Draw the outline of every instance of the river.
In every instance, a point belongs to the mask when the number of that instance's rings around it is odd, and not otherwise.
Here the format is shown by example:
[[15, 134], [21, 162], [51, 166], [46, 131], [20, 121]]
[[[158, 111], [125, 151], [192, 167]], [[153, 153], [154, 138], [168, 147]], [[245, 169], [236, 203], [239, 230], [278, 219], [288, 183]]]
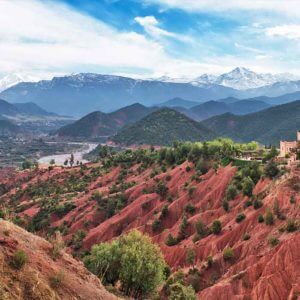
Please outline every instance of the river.
[[[84, 159], [83, 158], [84, 154], [86, 154], [96, 148], [98, 144], [90, 143], [71, 143], [71, 142], [67, 144], [72, 144], [76, 145], [81, 144], [82, 146], [82, 150], [77, 151], [73, 152], [74, 158], [74, 164], [75, 166], [77, 161], [84, 163], [87, 163], [88, 161]], [[64, 165], [65, 161], [70, 159], [71, 153], [72, 152], [69, 153], [52, 155], [41, 157], [38, 161], [39, 164], [49, 164], [51, 160], [55, 160], [55, 165]]]

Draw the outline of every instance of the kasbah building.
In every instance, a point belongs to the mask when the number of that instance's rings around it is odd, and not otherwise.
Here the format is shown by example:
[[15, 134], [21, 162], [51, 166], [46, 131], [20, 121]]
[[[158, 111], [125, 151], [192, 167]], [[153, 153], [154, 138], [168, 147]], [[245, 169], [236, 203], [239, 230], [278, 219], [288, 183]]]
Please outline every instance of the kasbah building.
[[287, 159], [288, 166], [296, 162], [297, 160], [297, 149], [299, 148], [300, 142], [300, 132], [298, 129], [297, 134], [297, 140], [293, 141], [280, 141], [280, 158], [284, 158]]

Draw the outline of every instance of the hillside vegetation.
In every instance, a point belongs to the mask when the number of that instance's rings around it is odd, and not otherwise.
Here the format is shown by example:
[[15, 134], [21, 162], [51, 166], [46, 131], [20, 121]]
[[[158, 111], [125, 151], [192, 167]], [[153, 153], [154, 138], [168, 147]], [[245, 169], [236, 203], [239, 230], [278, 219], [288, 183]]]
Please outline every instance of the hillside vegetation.
[[141, 120], [131, 125], [120, 130], [112, 139], [116, 143], [126, 145], [132, 145], [134, 144], [139, 145], [143, 144], [154, 145], [170, 145], [175, 141], [202, 141], [211, 139], [216, 136], [213, 132], [202, 125], [180, 113], [171, 109], [165, 108], [152, 113]]
[[[266, 156], [267, 163], [263, 165], [256, 162], [239, 161], [235, 157], [242, 151], [256, 149], [256, 144], [236, 144], [229, 140], [221, 139], [202, 143], [174, 143], [172, 148], [128, 150], [114, 154], [107, 148], [99, 149], [99, 162], [70, 168], [32, 169], [27, 171], [1, 174], [1, 216], [37, 234], [52, 239], [56, 231], [60, 232], [69, 251], [79, 259], [83, 259], [89, 269], [100, 277], [104, 283], [113, 285], [114, 291], [119, 290], [126, 295], [136, 295], [140, 298], [150, 292], [159, 294], [158, 298], [179, 299], [202, 299], [224, 299], [224, 295], [230, 299], [239, 298], [280, 299], [296, 298], [300, 291], [299, 272], [299, 216], [299, 189], [300, 172], [298, 166], [289, 172], [283, 169], [279, 170], [270, 155]], [[151, 287], [136, 284], [145, 274], [143, 270], [151, 272], [153, 263], [146, 266], [128, 263], [133, 255], [137, 263], [147, 248], [147, 259], [160, 258], [159, 254], [152, 256], [158, 249], [151, 244], [149, 238], [136, 233], [126, 236], [134, 229], [151, 237], [151, 242], [157, 244], [168, 266], [161, 276], [163, 261], [157, 261], [157, 279]], [[145, 249], [140, 253], [135, 245], [136, 241], [145, 241]], [[162, 286], [157, 283], [164, 279]]]

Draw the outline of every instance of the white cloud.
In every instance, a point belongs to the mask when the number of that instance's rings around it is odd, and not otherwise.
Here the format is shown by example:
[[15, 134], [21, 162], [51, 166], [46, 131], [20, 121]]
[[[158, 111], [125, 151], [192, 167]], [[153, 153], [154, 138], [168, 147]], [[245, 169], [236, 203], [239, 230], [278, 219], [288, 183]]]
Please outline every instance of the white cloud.
[[141, 25], [148, 34], [156, 39], [160, 39], [162, 37], [174, 38], [174, 39], [185, 42], [190, 42], [191, 40], [190, 38], [159, 28], [159, 23], [157, 19], [153, 16], [146, 16], [144, 17], [136, 17], [135, 20], [139, 25]]
[[[136, 21], [144, 28], [148, 36], [131, 32], [118, 31], [117, 29], [89, 16], [81, 14], [69, 7], [49, 1], [26, 0], [0, 0], [0, 70], [5, 73], [17, 71], [40, 73], [85, 72], [92, 71], [113, 73], [122, 72], [133, 72], [149, 76], [158, 76], [165, 75], [177, 77], [182, 76], [197, 76], [205, 72], [212, 73], [219, 73], [230, 70], [233, 66], [238, 65], [256, 69], [255, 62], [251, 57], [248, 59], [224, 55], [219, 57], [205, 56], [199, 51], [197, 58], [193, 59], [173, 57], [164, 50], [164, 38], [171, 38], [184, 41], [189, 41], [180, 35], [162, 29], [158, 20], [151, 16], [145, 17], [137, 17]], [[259, 67], [273, 70], [274, 65], [267, 61]]]
[[236, 48], [250, 52], [257, 53], [261, 54], [265, 52], [261, 50], [256, 48], [243, 45], [236, 42], [234, 44]]
[[154, 3], [159, 4], [163, 6], [170, 7], [174, 7], [182, 9], [193, 12], [194, 11], [209, 11], [213, 12], [236, 11], [269, 11], [276, 12], [281, 14], [283, 13], [299, 17], [300, 4], [300, 0], [238, 0], [176, 0], [143, 0], [147, 3]]
[[40, 2], [33, 0], [20, 1], [0, 0], [0, 71], [12, 71], [16, 69], [68, 69], [75, 65], [80, 66], [95, 66], [127, 68], [136, 67], [152, 70], [154, 65], [159, 64], [169, 59], [166, 55], [162, 46], [158, 43], [147, 39], [142, 35], [132, 32], [119, 32], [115, 29], [100, 21], [81, 14], [65, 6], [46, 2]]
[[300, 39], [300, 25], [280, 25], [282, 26], [278, 26], [267, 28], [266, 31], [266, 35], [272, 37], [281, 37], [293, 40], [296, 39]]

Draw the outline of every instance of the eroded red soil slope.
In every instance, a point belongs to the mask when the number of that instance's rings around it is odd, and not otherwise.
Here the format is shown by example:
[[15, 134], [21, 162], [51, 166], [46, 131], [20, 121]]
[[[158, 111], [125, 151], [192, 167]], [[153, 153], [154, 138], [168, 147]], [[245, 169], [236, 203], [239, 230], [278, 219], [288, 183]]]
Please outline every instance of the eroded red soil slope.
[[[196, 254], [196, 266], [201, 272], [201, 289], [198, 294], [198, 299], [297, 299], [300, 292], [300, 237], [299, 230], [287, 233], [286, 226], [289, 220], [300, 220], [300, 172], [296, 169], [274, 181], [267, 179], [261, 179], [254, 189], [255, 198], [261, 199], [263, 205], [255, 210], [249, 198], [240, 194], [229, 202], [230, 209], [226, 213], [222, 205], [226, 190], [237, 170], [234, 166], [219, 167], [217, 171], [211, 169], [206, 175], [196, 176], [193, 164], [186, 162], [181, 165], [153, 174], [153, 168], [140, 169], [136, 164], [120, 180], [121, 166], [113, 167], [108, 171], [104, 171], [96, 164], [92, 164], [82, 171], [78, 168], [61, 170], [57, 168], [49, 172], [45, 170], [33, 171], [28, 175], [20, 174], [15, 176], [14, 183], [20, 178], [20, 189], [51, 181], [56, 185], [64, 187], [69, 177], [75, 177], [75, 182], [87, 182], [83, 189], [73, 190], [67, 189], [55, 197], [60, 205], [71, 200], [75, 207], [59, 216], [55, 212], [51, 214], [50, 227], [64, 229], [64, 238], [70, 246], [70, 251], [74, 251], [74, 235], [80, 231], [85, 232], [79, 244], [80, 251], [89, 250], [93, 244], [110, 240], [117, 236], [134, 228], [150, 235], [160, 246], [168, 263], [173, 271], [182, 268], [187, 271], [190, 267], [186, 261], [187, 249], [194, 249]], [[51, 196], [34, 196], [26, 191], [13, 200], [16, 189], [11, 187], [1, 200], [20, 209], [18, 215], [27, 222], [40, 211], [44, 199]], [[222, 224], [222, 232], [216, 235], [211, 234], [193, 243], [195, 233], [195, 223], [200, 219], [209, 228], [217, 218]], [[188, 221], [185, 238], [173, 246], [166, 246], [167, 235], [178, 236], [184, 214]], [[258, 215], [265, 215], [267, 210], [274, 211], [274, 203], [279, 207], [281, 217], [275, 215], [273, 225], [258, 222]], [[122, 194], [126, 198], [126, 202], [109, 215], [109, 200]], [[227, 247], [232, 248], [234, 255], [230, 261], [223, 260], [223, 250]], [[157, 187], [161, 181], [167, 188], [166, 194], [160, 196]], [[236, 220], [237, 214], [245, 214], [245, 219], [239, 224]], [[162, 209], [167, 204], [168, 210], [166, 216], [161, 216]], [[195, 211], [191, 213], [186, 210], [187, 204], [192, 205]], [[208, 255], [213, 258], [212, 266], [208, 266], [207, 261]], [[161, 220], [155, 231], [153, 225], [154, 220]], [[271, 246], [270, 239], [277, 239], [279, 244]], [[92, 197], [98, 191], [102, 197]], [[244, 238], [247, 233], [248, 239]]]

